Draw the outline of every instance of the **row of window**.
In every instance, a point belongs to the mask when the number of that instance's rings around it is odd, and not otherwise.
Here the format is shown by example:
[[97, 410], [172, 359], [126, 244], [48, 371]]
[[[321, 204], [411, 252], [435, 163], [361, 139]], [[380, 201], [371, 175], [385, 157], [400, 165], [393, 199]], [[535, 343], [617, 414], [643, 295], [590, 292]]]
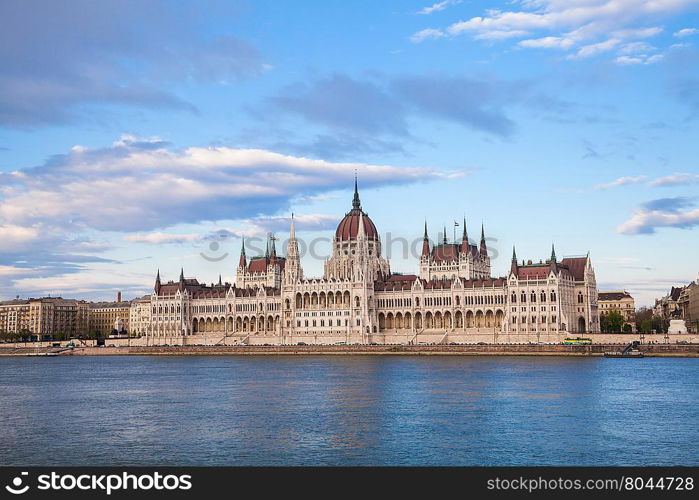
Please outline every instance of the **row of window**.
[[[553, 305], [549, 306], [548, 307], [549, 307], [551, 311], [556, 311], [557, 306]], [[540, 306], [540, 311], [547, 311], [547, 307], [548, 306]], [[527, 311], [527, 307], [520, 307], [521, 312], [525, 312]], [[530, 309], [531, 311], [535, 311], [538, 309], [534, 306], [531, 306]], [[512, 307], [511, 310], [513, 312], [517, 312], [517, 307]]]
[[[320, 319], [322, 320], [303, 320], [303, 326], [308, 327], [316, 327], [318, 326], [322, 327], [329, 326], [327, 327], [338, 326], [342, 326], [342, 319], [335, 319], [335, 325], [333, 325], [333, 320], [328, 318], [326, 326], [326, 320]], [[361, 319], [357, 317], [356, 322], [356, 326], [361, 326]], [[349, 326], [349, 320], [344, 318], [344, 326]], [[302, 327], [302, 321], [297, 319], [297, 327]]]
[[[527, 303], [527, 292], [522, 291], [520, 295], [520, 303]], [[540, 302], [546, 302], [547, 297], [547, 293], [542, 290], [539, 295]], [[530, 302], [537, 302], [537, 293], [533, 291], [529, 294]], [[549, 295], [551, 302], [556, 302], [557, 298], [556, 291], [552, 290]], [[511, 297], [511, 303], [517, 303], [517, 294], [514, 292], [512, 292]]]
[[[522, 315], [520, 321], [521, 324], [527, 323], [527, 320], [528, 316]], [[550, 317], [551, 321], [550, 322], [555, 324], [557, 320], [557, 316], [554, 315]], [[531, 323], [537, 323], [537, 316], [532, 315], [531, 318]], [[547, 323], [547, 316], [541, 316], [541, 323]], [[517, 324], [517, 316], [513, 316], [511, 319], [513, 324]]]
[[379, 308], [402, 307], [409, 307], [412, 303], [412, 299], [409, 297], [405, 298], [380, 299], [377, 299], [377, 304]]
[[323, 317], [327, 315], [327, 316], [331, 316], [335, 315], [339, 316], [344, 315], [350, 315], [349, 309], [344, 311], [325, 311], [303, 312], [304, 313], [298, 312], [296, 314], [297, 317], [306, 317], [313, 316], [311, 317], [319, 316]]

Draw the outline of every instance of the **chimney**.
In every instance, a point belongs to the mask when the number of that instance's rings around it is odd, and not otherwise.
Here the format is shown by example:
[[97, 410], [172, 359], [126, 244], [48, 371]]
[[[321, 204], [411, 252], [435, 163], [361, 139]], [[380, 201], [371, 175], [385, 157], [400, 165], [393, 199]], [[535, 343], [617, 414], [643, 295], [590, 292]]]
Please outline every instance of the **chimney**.
[[117, 302], [121, 302], [122, 301], [122, 297], [121, 292], [120, 290], [117, 294]]

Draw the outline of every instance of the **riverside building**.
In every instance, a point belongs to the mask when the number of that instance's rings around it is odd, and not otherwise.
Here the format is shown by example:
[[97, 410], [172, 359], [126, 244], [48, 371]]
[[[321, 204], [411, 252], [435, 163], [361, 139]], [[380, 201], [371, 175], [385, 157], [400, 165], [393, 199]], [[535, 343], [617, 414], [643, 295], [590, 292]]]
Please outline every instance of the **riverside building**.
[[465, 222], [460, 241], [448, 242], [445, 236], [438, 244], [431, 244], [425, 224], [418, 275], [391, 273], [389, 261], [382, 256], [381, 240], [375, 224], [362, 208], [356, 182], [351, 209], [339, 223], [332, 244], [332, 255], [325, 263], [322, 277], [304, 276], [292, 217], [285, 257], [278, 255], [274, 239], [269, 240], [265, 255], [248, 258], [243, 243], [235, 283], [204, 284], [181, 273], [177, 281], [162, 282], [158, 271], [150, 303], [150, 324], [145, 333], [149, 344], [205, 343], [210, 344], [317, 344], [517, 342], [560, 342], [563, 337], [599, 331], [599, 323], [595, 275], [589, 255], [558, 259], [553, 248], [550, 257], [537, 263], [518, 261], [514, 249], [509, 274], [493, 278], [483, 226], [478, 244], [471, 244]]
[[85, 301], [58, 297], [45, 297], [41, 298], [17, 299], [0, 302], [0, 332], [25, 335], [29, 338], [37, 340], [47, 340], [56, 337], [71, 337], [79, 335], [87, 331], [90, 312], [89, 304]]

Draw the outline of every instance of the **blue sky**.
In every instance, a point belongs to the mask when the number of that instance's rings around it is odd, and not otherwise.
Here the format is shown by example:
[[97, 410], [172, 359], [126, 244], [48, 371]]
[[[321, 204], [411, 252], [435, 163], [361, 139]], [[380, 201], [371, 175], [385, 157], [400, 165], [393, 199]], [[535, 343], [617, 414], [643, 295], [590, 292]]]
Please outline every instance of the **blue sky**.
[[[180, 268], [203, 281], [233, 280], [243, 234], [254, 248], [272, 230], [283, 248], [291, 212], [296, 213], [299, 237], [317, 242], [315, 254], [303, 257], [306, 275], [320, 275], [329, 237], [350, 204], [354, 171], [358, 173], [362, 202], [384, 239], [419, 240], [426, 219], [432, 238], [466, 216], [470, 236], [476, 239], [483, 222], [497, 276], [507, 273], [513, 243], [520, 259], [546, 259], [553, 241], [559, 256], [590, 253], [601, 289], [628, 289], [645, 305], [671, 287], [696, 279], [698, 234], [699, 0], [588, 0], [317, 2], [66, 1], [4, 1], [0, 6], [0, 298], [48, 294], [106, 300], [121, 289], [127, 298], [149, 292], [158, 267], [165, 279], [177, 279]], [[389, 254], [394, 272], [416, 272], [415, 256], [401, 254], [399, 243]]]

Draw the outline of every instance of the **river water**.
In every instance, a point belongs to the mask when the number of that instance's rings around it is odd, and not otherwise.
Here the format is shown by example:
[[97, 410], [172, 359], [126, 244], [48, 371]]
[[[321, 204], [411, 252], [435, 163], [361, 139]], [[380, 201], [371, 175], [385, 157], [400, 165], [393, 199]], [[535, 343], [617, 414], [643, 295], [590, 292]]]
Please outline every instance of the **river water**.
[[370, 356], [325, 356], [174, 357], [136, 356], [28, 358], [0, 358], [0, 465], [699, 465], [699, 359], [644, 358], [624, 359], [552, 357]]

